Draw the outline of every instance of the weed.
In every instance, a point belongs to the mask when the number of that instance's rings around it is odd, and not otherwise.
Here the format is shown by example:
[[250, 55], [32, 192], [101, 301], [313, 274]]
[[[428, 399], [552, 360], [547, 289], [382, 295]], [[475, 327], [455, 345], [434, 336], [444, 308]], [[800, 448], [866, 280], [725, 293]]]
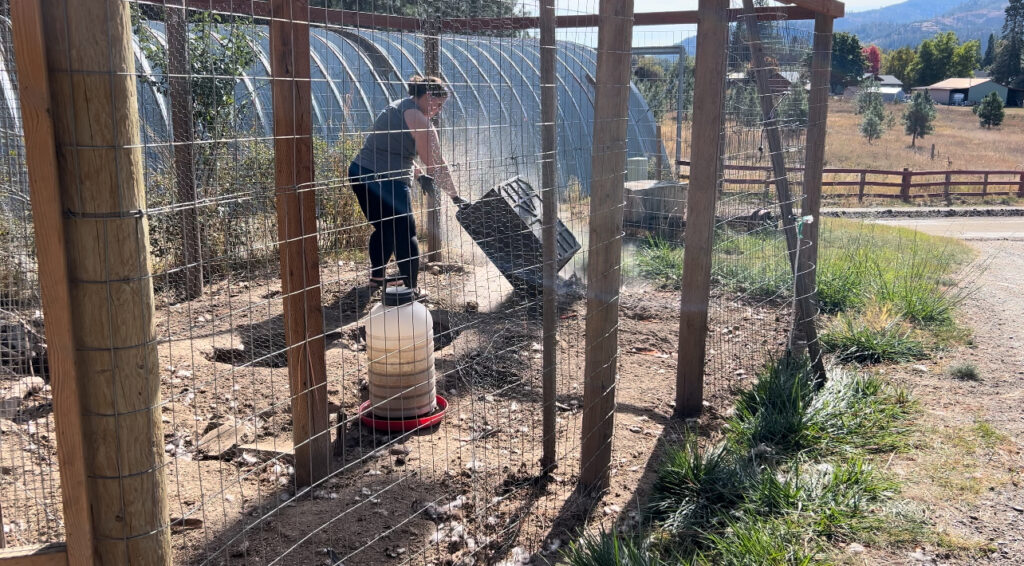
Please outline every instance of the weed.
[[993, 449], [1000, 444], [1007, 441], [1007, 436], [995, 428], [989, 423], [983, 420], [977, 420], [971, 430], [986, 449]]
[[714, 550], [698, 555], [697, 563], [704, 565], [745, 566], [754, 564], [761, 565], [779, 565], [802, 566], [815, 563], [815, 556], [821, 552], [821, 545], [815, 541], [809, 541], [800, 536], [801, 528], [793, 518], [772, 518], [750, 521], [732, 520], [723, 532], [708, 535], [708, 546]]
[[948, 368], [947, 373], [954, 379], [969, 381], [980, 381], [980, 374], [977, 366], [971, 362], [962, 362], [953, 365]]

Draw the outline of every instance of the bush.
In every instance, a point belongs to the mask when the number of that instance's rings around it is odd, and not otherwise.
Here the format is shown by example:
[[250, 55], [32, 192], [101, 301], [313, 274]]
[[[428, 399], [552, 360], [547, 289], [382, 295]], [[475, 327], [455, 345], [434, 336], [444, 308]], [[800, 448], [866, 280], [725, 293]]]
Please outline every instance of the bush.
[[994, 126], [999, 126], [1003, 121], [1005, 114], [1003, 101], [995, 91], [984, 97], [979, 105], [973, 108], [974, 113], [979, 117], [979, 123], [981, 127], [990, 128]]
[[948, 368], [947, 373], [954, 379], [970, 381], [980, 381], [980, 374], [978, 368], [974, 363], [968, 362], [963, 362], [952, 365]]

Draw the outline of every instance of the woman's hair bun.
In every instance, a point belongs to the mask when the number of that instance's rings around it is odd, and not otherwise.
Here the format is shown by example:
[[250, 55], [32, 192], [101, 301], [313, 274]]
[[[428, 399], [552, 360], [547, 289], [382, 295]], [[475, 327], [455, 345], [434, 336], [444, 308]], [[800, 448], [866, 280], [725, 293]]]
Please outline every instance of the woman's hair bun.
[[448, 91], [442, 79], [432, 76], [428, 76], [414, 75], [408, 79], [408, 92], [411, 97], [418, 98], [427, 94], [431, 94], [437, 97], [448, 97]]

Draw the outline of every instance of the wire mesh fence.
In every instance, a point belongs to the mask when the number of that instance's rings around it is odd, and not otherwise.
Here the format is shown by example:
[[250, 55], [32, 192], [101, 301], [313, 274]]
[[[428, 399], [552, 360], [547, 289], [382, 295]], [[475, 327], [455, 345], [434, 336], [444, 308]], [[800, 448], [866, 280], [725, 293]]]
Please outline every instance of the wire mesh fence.
[[[664, 32], [635, 32], [627, 117], [625, 199], [595, 213], [623, 208], [625, 234], [619, 294], [599, 299], [619, 309], [616, 408], [609, 488], [597, 499], [579, 496], [586, 370], [588, 265], [592, 250], [624, 236], [614, 232], [590, 242], [592, 166], [606, 148], [593, 148], [598, 32], [592, 27], [559, 29], [555, 64], [557, 164], [554, 186], [543, 183], [541, 52], [536, 19], [539, 2], [389, 3], [220, 1], [116, 0], [130, 30], [130, 56], [117, 71], [88, 71], [134, 87], [138, 129], [111, 143], [138, 161], [137, 176], [117, 179], [119, 199], [144, 198], [132, 213], [143, 219], [154, 316], [145, 384], [160, 391], [157, 403], [100, 414], [124, 425], [135, 412], [150, 411], [160, 426], [155, 472], [167, 481], [167, 510], [157, 529], [169, 533], [175, 562], [202, 564], [430, 564], [527, 563], [533, 553], [552, 557], [590, 519], [633, 522], [671, 425], [687, 181], [677, 174], [677, 156], [689, 156], [695, 23]], [[768, 356], [784, 351], [792, 321], [793, 285], [775, 180], [751, 173], [752, 183], [720, 187], [716, 219], [706, 404], [717, 414]], [[810, 33], [784, 22], [762, 22], [763, 46], [770, 57], [772, 117], [780, 120], [782, 145], [768, 147], [748, 42], [738, 26], [729, 43], [730, 74], [721, 81], [729, 107], [721, 137], [726, 164], [764, 165], [778, 152], [790, 167], [802, 165]], [[0, 465], [31, 460], [35, 473], [0, 476], [21, 482], [22, 492], [4, 489], [3, 512], [17, 512], [25, 542], [61, 540], [55, 454], [47, 417], [35, 418], [35, 433], [16, 418], [6, 417]], [[4, 119], [4, 261], [23, 261], [24, 283], [2, 274], [18, 325], [41, 336], [26, 179], [20, 159], [16, 104]], [[559, 212], [554, 468], [544, 470], [541, 199], [554, 191]], [[391, 280], [413, 289], [421, 306], [382, 304]], [[598, 2], [583, 0], [558, 9], [560, 15], [596, 14]], [[129, 551], [137, 535], [124, 529], [99, 535]], [[440, 424], [406, 430], [405, 418], [443, 418]], [[433, 192], [408, 170], [418, 153], [416, 168], [432, 174]], [[115, 360], [119, 346], [90, 349]], [[31, 433], [38, 453], [14, 440]], [[109, 227], [125, 216], [91, 218]], [[794, 178], [792, 204], [799, 206], [799, 179]], [[27, 396], [45, 404], [46, 387]]]

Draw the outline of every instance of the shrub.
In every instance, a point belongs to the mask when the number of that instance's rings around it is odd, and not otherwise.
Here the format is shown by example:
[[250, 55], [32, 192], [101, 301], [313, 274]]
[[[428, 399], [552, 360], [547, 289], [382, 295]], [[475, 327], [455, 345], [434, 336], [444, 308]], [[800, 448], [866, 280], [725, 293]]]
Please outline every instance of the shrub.
[[979, 123], [981, 127], [989, 128], [1000, 125], [1005, 117], [1004, 106], [1002, 99], [995, 91], [984, 97], [979, 105], [972, 109], [979, 118]]
[[971, 362], [962, 362], [950, 366], [947, 371], [952, 378], [960, 380], [973, 381], [980, 381], [980, 374], [977, 366]]

